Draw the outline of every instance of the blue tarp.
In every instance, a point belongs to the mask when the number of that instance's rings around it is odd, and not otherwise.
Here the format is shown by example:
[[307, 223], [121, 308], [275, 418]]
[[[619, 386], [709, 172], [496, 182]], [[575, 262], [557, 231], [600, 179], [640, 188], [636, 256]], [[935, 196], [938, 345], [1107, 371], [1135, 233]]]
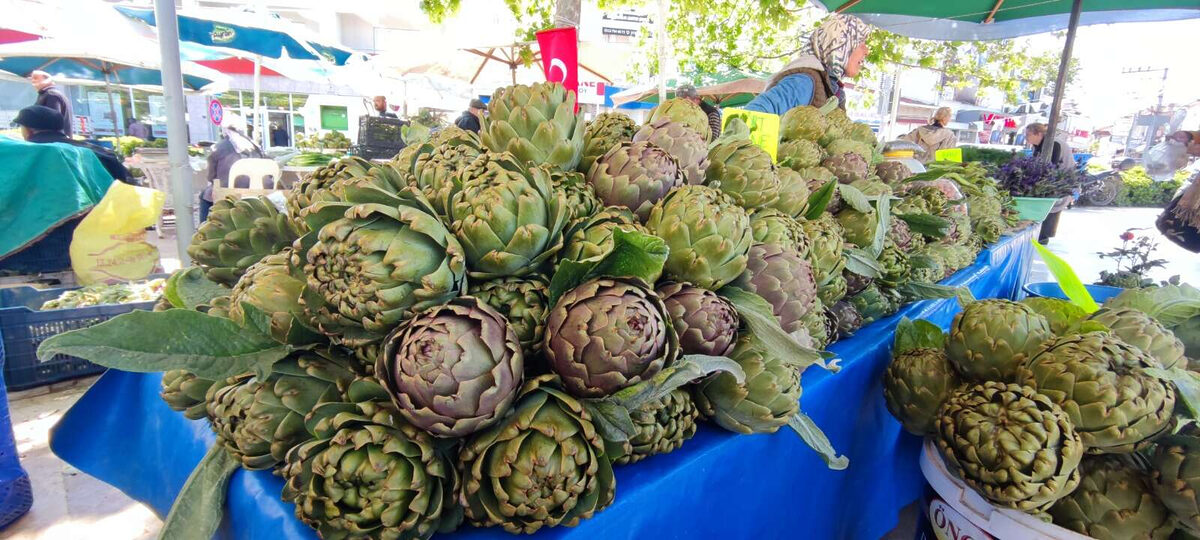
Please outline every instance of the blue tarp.
[[[829, 436], [835, 448], [851, 458], [848, 470], [832, 471], [787, 428], [773, 435], [735, 435], [705, 424], [680, 450], [616, 469], [617, 495], [613, 505], [574, 528], [544, 529], [537, 535], [544, 538], [662, 539], [671, 538], [879, 538], [897, 525], [899, 510], [918, 498], [924, 486], [918, 463], [919, 439], [904, 432], [884, 407], [880, 378], [888, 362], [893, 332], [901, 316], [929, 319], [944, 328], [960, 308], [954, 299], [926, 301], [907, 306], [900, 314], [874, 323], [830, 348], [842, 358], [842, 371], [832, 375], [813, 367], [806, 372], [801, 406]], [[51, 447], [58, 456], [85, 472], [111, 484], [165, 516], [192, 468], [199, 462], [214, 438], [204, 421], [189, 421], [170, 409], [158, 398], [160, 375], [109, 371], [67, 412], [52, 433]], [[219, 536], [246, 539], [315, 538], [313, 532], [293, 517], [293, 506], [279, 500], [283, 480], [266, 471], [238, 471], [232, 479], [225, 522]], [[968, 286], [977, 297], [1016, 297], [1029, 272], [1035, 227], [1006, 238], [980, 255], [975, 264], [950, 277], [946, 284]], [[451, 535], [463, 538], [512, 538], [500, 529], [466, 529]]]

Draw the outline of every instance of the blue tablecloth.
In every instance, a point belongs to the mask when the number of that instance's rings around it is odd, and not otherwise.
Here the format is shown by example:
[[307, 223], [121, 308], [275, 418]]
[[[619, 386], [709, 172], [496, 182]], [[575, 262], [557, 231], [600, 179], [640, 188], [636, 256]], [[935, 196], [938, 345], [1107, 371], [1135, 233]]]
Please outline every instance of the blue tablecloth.
[[[919, 439], [903, 432], [885, 408], [879, 379], [887, 364], [895, 326], [901, 316], [929, 319], [945, 327], [961, 307], [953, 299], [926, 301], [907, 306], [901, 313], [861, 329], [856, 335], [831, 347], [842, 359], [842, 371], [833, 375], [815, 368], [806, 371], [801, 405], [830, 438], [836, 449], [850, 458], [850, 468], [833, 472], [787, 428], [773, 435], [735, 435], [706, 425], [677, 452], [616, 469], [617, 495], [612, 506], [574, 528], [543, 529], [538, 535], [547, 538], [661, 539], [670, 538], [878, 538], [896, 526], [900, 509], [918, 499], [924, 484], [918, 465]], [[193, 467], [199, 462], [214, 438], [204, 421], [189, 421], [170, 409], [158, 398], [160, 375], [109, 371], [66, 413], [51, 435], [53, 452], [81, 470], [115, 486], [165, 516]], [[313, 532], [293, 517], [293, 506], [279, 500], [283, 480], [266, 471], [237, 471], [231, 481], [226, 517], [219, 536], [246, 539], [315, 538]], [[1015, 297], [1027, 276], [1033, 254], [1031, 243], [1036, 227], [1005, 238], [944, 283], [969, 287], [977, 297]], [[511, 538], [503, 530], [464, 528], [454, 535], [464, 538]]]

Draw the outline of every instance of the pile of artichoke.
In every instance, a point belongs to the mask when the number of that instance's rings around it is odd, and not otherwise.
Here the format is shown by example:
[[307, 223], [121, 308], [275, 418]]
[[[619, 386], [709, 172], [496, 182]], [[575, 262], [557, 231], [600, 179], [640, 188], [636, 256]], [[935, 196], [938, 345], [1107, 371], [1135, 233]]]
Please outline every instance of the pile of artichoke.
[[[897, 331], [892, 361], [882, 378], [886, 406], [908, 433], [930, 438], [953, 474], [997, 506], [1050, 516], [1055, 524], [1100, 539], [1169, 538], [1177, 529], [1192, 536], [1200, 534], [1200, 436], [1192, 415], [1196, 376], [1187, 374], [1183, 346], [1173, 333], [1148, 313], [1128, 306], [1137, 304], [1154, 312], [1153, 303], [1122, 295], [1091, 315], [1065, 300], [1032, 297], [1023, 301], [985, 300], [967, 303], [945, 333], [927, 321], [903, 321]], [[1169, 318], [1178, 316], [1182, 307], [1177, 298], [1170, 310], [1159, 311]]]

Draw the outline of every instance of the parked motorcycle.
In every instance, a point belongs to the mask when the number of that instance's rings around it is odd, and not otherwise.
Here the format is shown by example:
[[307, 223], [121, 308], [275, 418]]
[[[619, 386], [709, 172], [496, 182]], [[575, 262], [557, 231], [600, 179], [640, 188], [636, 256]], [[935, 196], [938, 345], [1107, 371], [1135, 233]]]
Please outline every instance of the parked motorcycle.
[[1096, 173], [1086, 173], [1086, 164], [1082, 168], [1082, 177], [1077, 194], [1076, 200], [1091, 206], [1106, 206], [1112, 204], [1118, 195], [1122, 184], [1121, 172], [1128, 170], [1136, 165], [1136, 161], [1131, 158], [1126, 158], [1119, 163], [1113, 169]]

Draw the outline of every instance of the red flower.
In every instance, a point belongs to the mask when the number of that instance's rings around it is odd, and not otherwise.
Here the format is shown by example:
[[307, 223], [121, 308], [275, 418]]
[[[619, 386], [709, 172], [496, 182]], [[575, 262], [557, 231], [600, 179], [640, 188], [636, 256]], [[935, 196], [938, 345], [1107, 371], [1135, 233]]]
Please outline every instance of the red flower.
[[1135, 236], [1132, 232], [1126, 231], [1120, 235], [1120, 238], [1124, 241], [1128, 241], [1132, 240], [1136, 237]]

